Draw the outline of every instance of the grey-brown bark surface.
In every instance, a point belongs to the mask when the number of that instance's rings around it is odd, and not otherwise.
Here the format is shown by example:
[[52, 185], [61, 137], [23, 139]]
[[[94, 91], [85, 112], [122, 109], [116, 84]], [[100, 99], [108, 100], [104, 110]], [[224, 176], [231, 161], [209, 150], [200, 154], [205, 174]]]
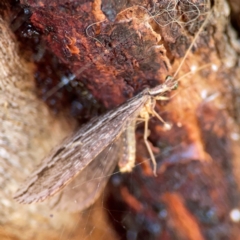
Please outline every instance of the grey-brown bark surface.
[[[1, 174], [0, 181], [1, 189], [0, 193], [1, 203], [1, 224], [0, 239], [14, 239], [18, 238], [25, 239], [38, 239], [37, 234], [41, 231], [40, 240], [45, 236], [48, 238], [49, 234], [57, 237], [60, 226], [56, 226], [62, 221], [55, 221], [50, 227], [49, 222], [45, 222], [44, 217], [48, 218], [49, 211], [46, 207], [28, 206], [22, 206], [16, 203], [13, 199], [13, 195], [20, 183], [33, 169], [33, 168], [50, 149], [54, 145], [65, 136], [73, 129], [74, 125], [70, 126], [66, 119], [62, 118], [57, 121], [47, 108], [43, 102], [39, 101], [35, 95], [34, 89], [33, 70], [33, 65], [27, 62], [19, 56], [16, 40], [5, 22], [1, 19], [0, 26], [1, 30], [0, 43], [0, 79], [0, 104], [1, 108], [0, 113], [1, 122], [0, 129], [1, 136], [0, 143], [0, 158]], [[62, 220], [67, 221], [65, 214]]]

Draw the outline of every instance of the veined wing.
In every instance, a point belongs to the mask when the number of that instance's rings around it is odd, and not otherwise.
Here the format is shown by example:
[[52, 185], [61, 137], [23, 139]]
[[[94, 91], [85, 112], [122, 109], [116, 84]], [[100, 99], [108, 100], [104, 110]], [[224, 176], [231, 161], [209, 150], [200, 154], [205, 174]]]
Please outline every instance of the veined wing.
[[60, 210], [70, 212], [74, 212], [81, 211], [92, 205], [101, 194], [104, 189], [111, 174], [116, 166], [117, 162], [121, 156], [124, 148], [123, 144], [126, 144], [123, 133], [117, 140], [112, 143], [107, 147], [76, 176], [73, 181], [68, 184], [62, 191], [51, 199], [50, 200], [55, 210]]
[[18, 202], [27, 203], [42, 201], [59, 191], [69, 183], [109, 145], [119, 137], [126, 127], [129, 121], [136, 117], [141, 109], [148, 99], [150, 97], [144, 92], [142, 92], [119, 107], [99, 117], [92, 120], [88, 123], [84, 125], [72, 136], [68, 138], [52, 151], [50, 155], [46, 157], [36, 171], [34, 171], [16, 193], [14, 197]]

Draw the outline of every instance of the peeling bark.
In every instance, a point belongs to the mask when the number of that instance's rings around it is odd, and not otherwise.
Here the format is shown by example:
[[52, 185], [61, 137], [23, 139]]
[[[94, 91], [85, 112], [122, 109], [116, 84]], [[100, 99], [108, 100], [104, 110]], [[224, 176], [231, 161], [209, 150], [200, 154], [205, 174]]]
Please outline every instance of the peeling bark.
[[[19, 205], [10, 198], [21, 180], [25, 178], [45, 153], [63, 137], [73, 130], [73, 124], [66, 123], [66, 117], [54, 118], [42, 101], [34, 95], [33, 64], [27, 63], [18, 53], [14, 38], [10, 33], [6, 22], [1, 20], [0, 54], [1, 68], [0, 93], [2, 126], [0, 164], [3, 173], [1, 177], [1, 216], [2, 229], [0, 233], [1, 239], [16, 237], [20, 239], [58, 239], [86, 237], [99, 239], [101, 235], [107, 232], [112, 239], [131, 234], [140, 239], [239, 239], [238, 222], [234, 222], [230, 216], [232, 209], [239, 209], [239, 129], [237, 125], [240, 121], [239, 112], [239, 58], [240, 48], [234, 31], [228, 21], [229, 11], [226, 1], [214, 2], [212, 16], [197, 40], [176, 77], [181, 77], [191, 69], [211, 62], [212, 66], [187, 76], [179, 83], [179, 87], [168, 102], [158, 104], [156, 109], [164, 119], [172, 124], [171, 130], [166, 131], [158, 121], [152, 118], [150, 126], [151, 133], [150, 140], [158, 162], [158, 177], [153, 177], [147, 152], [142, 141], [143, 130], [140, 126], [137, 131], [138, 147], [137, 162], [145, 161], [131, 173], [114, 176], [109, 185], [109, 195], [105, 204], [109, 214], [108, 219], [101, 206], [99, 212], [92, 211], [85, 234], [81, 229], [88, 212], [74, 215], [57, 213], [50, 219], [47, 204], [28, 206]], [[152, 87], [164, 81], [167, 75], [174, 74], [187, 50], [208, 14], [210, 7], [203, 1], [181, 1], [177, 3], [173, 1], [150, 2], [122, 1], [74, 1], [26, 1], [21, 0], [21, 4], [25, 4], [31, 11], [30, 22], [38, 32], [47, 52], [53, 55], [67, 69], [76, 76], [76, 82], [83, 84], [93, 96], [107, 108], [113, 108], [135, 95], [147, 86]], [[49, 85], [38, 80], [38, 92], [43, 92], [42, 96], [60, 83], [54, 81]], [[36, 61], [35, 72], [40, 72], [40, 64]], [[56, 100], [57, 91], [47, 98]], [[59, 233], [63, 225], [64, 231]], [[97, 226], [98, 230], [91, 232]]]

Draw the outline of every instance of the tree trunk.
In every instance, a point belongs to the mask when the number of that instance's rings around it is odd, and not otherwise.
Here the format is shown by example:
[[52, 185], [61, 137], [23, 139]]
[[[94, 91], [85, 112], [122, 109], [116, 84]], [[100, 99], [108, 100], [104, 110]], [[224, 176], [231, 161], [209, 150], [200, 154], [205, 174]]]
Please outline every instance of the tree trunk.
[[[32, 12], [28, 21], [39, 35], [42, 54], [40, 61], [28, 62], [18, 48], [17, 41], [23, 43], [20, 37], [16, 40], [9, 28], [6, 15], [2, 15], [0, 22], [0, 85], [0, 116], [2, 120], [0, 140], [1, 198], [1, 222], [0, 239], [99, 239], [103, 236], [114, 239], [187, 239], [191, 240], [212, 239], [240, 239], [239, 223], [240, 219], [239, 196], [239, 122], [239, 58], [240, 48], [236, 33], [229, 23], [229, 10], [228, 3], [222, 0], [213, 3], [211, 7], [208, 2], [194, 1], [160, 1], [156, 2], [138, 1], [113, 1], [107, 0], [91, 2], [56, 1], [20, 1]], [[169, 101], [157, 104], [156, 109], [163, 119], [171, 124], [171, 130], [166, 130], [154, 117], [150, 123], [150, 141], [158, 163], [157, 177], [153, 176], [148, 153], [143, 143], [143, 129], [141, 125], [137, 130], [137, 162], [140, 166], [131, 173], [114, 176], [110, 181], [103, 208], [102, 198], [89, 210], [74, 214], [52, 211], [47, 202], [39, 204], [22, 205], [14, 201], [12, 196], [22, 182], [55, 144], [75, 130], [76, 122], [73, 118], [61, 113], [54, 115], [43, 101], [36, 96], [36, 92], [46, 98], [49, 105], [54, 101], [53, 109], [59, 111], [58, 105], [76, 106], [76, 100], [64, 89], [62, 98], [58, 98], [60, 89], [59, 82], [47, 83], [48, 72], [40, 72], [45, 67], [51, 65], [51, 76], [58, 73], [60, 63], [65, 73], [70, 70], [76, 77], [77, 86], [74, 95], [80, 94], [79, 101], [86, 108], [91, 108], [91, 104], [84, 101], [78, 87], [82, 83], [92, 95], [108, 109], [116, 107], [141, 91], [147, 86], [152, 87], [162, 83], [168, 75], [172, 75], [177, 79], [192, 71], [180, 80], [178, 89], [171, 94]], [[92, 112], [83, 110], [81, 122], [86, 120]], [[193, 47], [188, 50], [193, 41]], [[181, 63], [186, 54], [186, 59]]]

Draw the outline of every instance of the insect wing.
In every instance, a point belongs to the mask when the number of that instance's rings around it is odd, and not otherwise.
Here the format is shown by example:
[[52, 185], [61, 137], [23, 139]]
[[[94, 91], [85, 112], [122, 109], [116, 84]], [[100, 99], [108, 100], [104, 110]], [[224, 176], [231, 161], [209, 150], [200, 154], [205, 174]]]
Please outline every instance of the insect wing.
[[76, 178], [64, 188], [61, 192], [51, 199], [51, 205], [54, 205], [53, 209], [71, 212], [81, 211], [94, 203], [96, 199], [100, 196], [105, 187], [110, 176], [116, 166], [117, 162], [122, 154], [124, 140], [122, 135], [119, 139], [111, 144], [106, 148], [85, 168], [81, 172]]
[[78, 130], [74, 135], [67, 139], [61, 144], [53, 150], [51, 154], [43, 160], [42, 164], [38, 168], [25, 182], [22, 186], [16, 193], [14, 197], [18, 202], [27, 203], [42, 201], [58, 192], [65, 186], [70, 183], [73, 179], [78, 174], [109, 145], [118, 138], [125, 129], [129, 121], [136, 117], [144, 104], [148, 99], [148, 95], [142, 92], [119, 107], [91, 121]]

